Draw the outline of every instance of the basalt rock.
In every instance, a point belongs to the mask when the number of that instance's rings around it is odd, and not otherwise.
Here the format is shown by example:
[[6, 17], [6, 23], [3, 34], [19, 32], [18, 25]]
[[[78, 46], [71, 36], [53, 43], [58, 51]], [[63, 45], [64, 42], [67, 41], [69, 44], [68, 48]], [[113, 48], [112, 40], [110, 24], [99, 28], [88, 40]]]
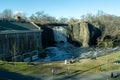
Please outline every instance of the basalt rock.
[[77, 42], [79, 46], [80, 45], [82, 44], [83, 47], [88, 47], [92, 45], [96, 45], [97, 43], [97, 38], [101, 35], [101, 31], [97, 28], [92, 25], [92, 24], [85, 22], [81, 22], [79, 23], [68, 24], [70, 25], [67, 27], [68, 35], [68, 41], [74, 44], [74, 42]]

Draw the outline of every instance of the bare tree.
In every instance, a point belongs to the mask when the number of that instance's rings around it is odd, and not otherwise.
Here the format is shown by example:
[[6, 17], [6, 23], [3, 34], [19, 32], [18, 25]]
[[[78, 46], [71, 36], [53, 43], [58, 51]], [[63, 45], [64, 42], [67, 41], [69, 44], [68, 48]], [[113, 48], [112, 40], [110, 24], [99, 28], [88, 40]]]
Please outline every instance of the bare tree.
[[59, 19], [59, 22], [62, 23], [67, 23], [68, 19], [69, 18], [63, 18], [63, 17]]
[[0, 13], [0, 20], [2, 20], [3, 16], [2, 18], [2, 13]]
[[37, 18], [39, 19], [44, 15], [44, 11], [39, 11], [35, 13]]
[[17, 53], [17, 49], [16, 42], [14, 42], [11, 50], [10, 51], [10, 52], [12, 56], [12, 61], [14, 61], [16, 67], [16, 57], [15, 57]]
[[29, 18], [30, 20], [34, 22], [47, 23], [53, 23], [57, 22], [57, 19], [56, 18], [45, 13], [43, 12], [45, 11], [40, 11], [36, 12], [36, 13], [31, 15]]
[[11, 20], [13, 18], [13, 14], [12, 10], [8, 9], [5, 9], [2, 13], [3, 18], [6, 20]]

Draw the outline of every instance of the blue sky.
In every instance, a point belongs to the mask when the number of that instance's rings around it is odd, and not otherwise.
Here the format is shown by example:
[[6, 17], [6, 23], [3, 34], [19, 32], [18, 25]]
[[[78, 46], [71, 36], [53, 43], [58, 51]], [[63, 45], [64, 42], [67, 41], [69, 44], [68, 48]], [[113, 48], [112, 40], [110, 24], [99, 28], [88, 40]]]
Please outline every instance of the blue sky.
[[109, 14], [111, 14], [115, 15], [120, 16], [120, 0], [0, 0], [0, 12], [1, 12], [5, 9], [10, 9], [14, 11], [20, 11], [25, 12], [27, 16], [31, 15], [31, 14], [36, 12], [39, 11], [44, 11], [44, 12], [49, 14], [50, 15], [58, 18], [61, 17], [65, 17], [69, 18], [71, 17], [80, 18], [81, 15], [86, 15], [84, 14], [91, 13], [95, 14], [99, 11], [97, 10], [101, 10]]

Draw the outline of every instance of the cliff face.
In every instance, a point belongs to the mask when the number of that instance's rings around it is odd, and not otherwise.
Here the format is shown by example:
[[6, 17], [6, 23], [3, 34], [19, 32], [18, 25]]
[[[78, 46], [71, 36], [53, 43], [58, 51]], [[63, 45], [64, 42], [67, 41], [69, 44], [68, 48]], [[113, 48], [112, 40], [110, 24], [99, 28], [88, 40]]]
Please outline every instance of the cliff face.
[[82, 22], [78, 23], [71, 24], [67, 27], [68, 35], [68, 41], [74, 44], [77, 42], [78, 44], [83, 46], [84, 47], [89, 47], [91, 45], [96, 45], [97, 43], [97, 38], [101, 35], [101, 31], [97, 28], [96, 28], [92, 25], [86, 22]]
[[[43, 48], [49, 47], [50, 46], [54, 46], [54, 45], [56, 41], [56, 40], [60, 42], [65, 42], [67, 41], [71, 43], [76, 46], [80, 46], [87, 47], [94, 45], [97, 45], [97, 39], [100, 35], [101, 36], [102, 33], [101, 33], [100, 29], [99, 29], [95, 27], [91, 24], [86, 22], [80, 22], [78, 23], [74, 22], [74, 23], [66, 25], [65, 26], [63, 30], [62, 27], [63, 29], [62, 25], [48, 25], [51, 27], [43, 26], [42, 27], [43, 30], [42, 35], [42, 42]], [[67, 33], [62, 33], [65, 32]], [[61, 30], [62, 28], [62, 32]], [[55, 27], [56, 26], [58, 27]]]
[[80, 37], [79, 35], [79, 40], [82, 40], [82, 46], [85, 47], [89, 47], [90, 34], [90, 32], [88, 24], [84, 23], [82, 23], [78, 26], [80, 26], [80, 32], [79, 33]]
[[42, 31], [43, 29], [41, 36], [42, 40], [41, 38], [42, 42], [42, 47], [44, 48], [49, 47], [54, 45], [54, 34], [53, 30], [49, 27], [45, 26], [41, 26]]
[[41, 26], [42, 31], [43, 29], [42, 34], [42, 44], [43, 48], [51, 47], [52, 46], [56, 46], [54, 45], [58, 42], [67, 42], [67, 38], [65, 34], [66, 32], [64, 31], [67, 31], [63, 28], [68, 25], [66, 24], [43, 24], [45, 25], [41, 24], [37, 24], [40, 28]]

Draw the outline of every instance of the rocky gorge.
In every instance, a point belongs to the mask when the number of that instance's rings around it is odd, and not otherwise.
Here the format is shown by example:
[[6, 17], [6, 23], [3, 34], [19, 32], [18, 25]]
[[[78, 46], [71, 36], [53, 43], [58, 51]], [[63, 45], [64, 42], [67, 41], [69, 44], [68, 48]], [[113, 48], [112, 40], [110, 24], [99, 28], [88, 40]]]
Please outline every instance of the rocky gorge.
[[[91, 58], [100, 56], [105, 55], [114, 51], [119, 50], [120, 50], [119, 43], [118, 41], [117, 46], [115, 44], [113, 39], [112, 44], [111, 42], [112, 38], [106, 37], [107, 35], [105, 36], [103, 41], [100, 41], [100, 39], [103, 35], [103, 33], [101, 29], [88, 22], [75, 22], [77, 23], [67, 24], [52, 24], [42, 25], [43, 33], [42, 34], [42, 43], [44, 48], [44, 52], [41, 54], [44, 54], [44, 58], [39, 60], [42, 61], [47, 61], [62, 60], [69, 59], [73, 57], [76, 58]], [[40, 26], [42, 26], [41, 25], [37, 24]]]

